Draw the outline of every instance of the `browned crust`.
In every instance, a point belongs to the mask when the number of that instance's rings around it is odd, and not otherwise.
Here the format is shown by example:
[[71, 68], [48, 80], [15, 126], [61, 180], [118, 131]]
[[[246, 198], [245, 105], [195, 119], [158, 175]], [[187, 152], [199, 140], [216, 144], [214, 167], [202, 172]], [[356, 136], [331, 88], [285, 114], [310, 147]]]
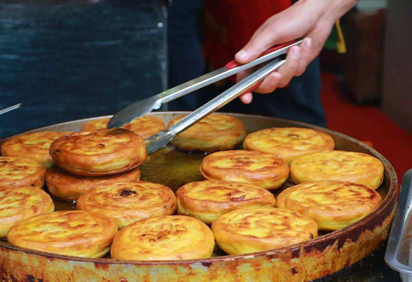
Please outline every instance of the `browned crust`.
[[84, 211], [61, 211], [57, 212], [40, 215], [27, 219], [12, 226], [7, 236], [8, 241], [14, 245], [25, 248], [53, 253], [84, 257], [100, 257], [107, 251], [112, 241], [117, 232], [117, 227], [113, 220], [105, 216]]
[[38, 132], [28, 133], [13, 137], [6, 141], [1, 147], [1, 154], [4, 156], [10, 156], [31, 158], [35, 159], [44, 165], [44, 166], [49, 167], [53, 164], [53, 160], [49, 153], [49, 148], [52, 142], [58, 138], [69, 134], [72, 132], [64, 131], [61, 132], [57, 131], [42, 131]]
[[337, 230], [345, 227], [364, 217], [373, 211], [382, 201], [381, 196], [375, 191], [363, 185], [348, 182], [332, 181], [321, 181], [317, 182], [308, 182], [291, 187], [281, 192], [278, 196], [276, 207], [283, 208], [298, 212], [307, 216], [315, 220], [320, 230]]
[[89, 191], [94, 187], [102, 185], [112, 185], [116, 183], [135, 181], [140, 179], [140, 169], [136, 168], [124, 173], [104, 177], [83, 177], [69, 174], [55, 165], [46, 171], [45, 178], [49, 192], [55, 197], [66, 200], [77, 200], [80, 195]]
[[303, 242], [317, 237], [318, 231], [316, 223], [308, 217], [288, 210], [269, 207], [249, 209], [240, 209], [232, 211], [223, 215], [212, 223], [212, 230], [219, 246], [228, 254], [240, 254], [268, 250], [287, 246]]
[[[211, 152], [223, 150], [229, 150], [234, 148], [242, 142], [246, 135], [246, 132], [243, 123], [238, 119], [234, 117], [220, 114], [211, 114], [175, 137], [172, 141], [174, 145], [180, 149], [190, 151], [199, 150], [197, 151]], [[171, 121], [168, 126], [169, 128], [183, 117], [179, 117]]]
[[16, 187], [14, 188], [0, 188], [0, 237], [6, 237], [8, 230], [16, 223], [33, 216], [54, 211], [54, 205], [52, 200], [47, 193], [40, 189], [28, 187]]
[[286, 127], [284, 128], [270, 128], [257, 131], [249, 134], [245, 139], [243, 144], [244, 150], [259, 151], [265, 153], [269, 153], [284, 159], [289, 164], [298, 156], [325, 151], [330, 151], [334, 149], [335, 144], [333, 138], [327, 134], [322, 132], [313, 130], [313, 129], [293, 127]]
[[80, 132], [65, 136], [54, 141], [50, 147], [50, 154], [58, 166], [67, 171], [76, 175], [85, 176], [100, 176], [116, 174], [130, 170], [141, 164], [146, 159], [146, 151], [145, 144], [142, 137], [126, 129], [113, 129], [111, 130], [103, 129], [92, 132]]
[[79, 197], [76, 208], [80, 210], [84, 210], [105, 215], [114, 219], [118, 227], [122, 228], [142, 219], [157, 216], [172, 215], [176, 209], [176, 197], [171, 189], [160, 184], [141, 181], [133, 181], [135, 182], [120, 183], [109, 185], [105, 184], [94, 187], [91, 191], [84, 194]]
[[[234, 150], [230, 151], [216, 152], [204, 158], [200, 170], [201, 174], [207, 179], [213, 179], [217, 180], [239, 182], [253, 184], [269, 190], [281, 187], [288, 177], [289, 173], [289, 167], [285, 161], [273, 155], [255, 151]], [[252, 167], [257, 164], [261, 165], [262, 167], [255, 169]]]
[[180, 214], [195, 216], [210, 225], [211, 221], [205, 221], [202, 217], [197, 215], [202, 214], [211, 215], [211, 217], [216, 218], [227, 212], [240, 208], [251, 207], [274, 206], [276, 201], [274, 195], [265, 189], [251, 184], [230, 182], [211, 180], [205, 180], [207, 181], [194, 182], [188, 183], [177, 190], [178, 210]]
[[[0, 157], [0, 187], [23, 187], [42, 188], [44, 184], [44, 176], [46, 169], [44, 166], [37, 161], [29, 158], [13, 157]], [[19, 179], [14, 178], [13, 175], [17, 175]]]
[[[164, 123], [161, 119], [151, 116], [143, 116], [143, 117], [135, 119], [129, 123], [121, 127], [127, 129], [134, 132], [139, 135], [143, 138], [147, 138], [152, 135], [156, 134], [160, 131], [166, 128]], [[110, 118], [100, 119], [91, 121], [87, 123], [82, 126], [82, 131], [93, 131], [106, 128]]]
[[202, 222], [195, 218], [184, 216], [160, 216], [158, 217], [146, 218], [122, 229], [113, 240], [111, 255], [113, 259], [130, 260], [177, 260], [207, 258], [211, 256], [214, 246], [214, 239], [212, 231]]
[[351, 182], [365, 185], [370, 188], [375, 190], [379, 187], [383, 180], [384, 174], [384, 168], [382, 162], [378, 159], [367, 154], [356, 152], [340, 151], [336, 150], [334, 151], [324, 152], [301, 156], [295, 159], [291, 165], [291, 178], [293, 182], [297, 184], [306, 182], [315, 181], [331, 180]]
[[387, 238], [395, 207], [395, 198], [391, 197], [390, 205], [386, 206], [383, 214], [379, 213], [368, 221], [367, 225], [354, 226], [354, 232], [318, 238], [303, 246], [299, 245], [286, 250], [280, 249], [256, 254], [233, 257], [217, 257], [203, 260], [171, 262], [130, 261], [126, 262], [102, 259], [76, 259], [16, 249], [7, 245], [0, 246], [0, 276], [7, 281], [11, 280], [24, 281], [31, 277], [38, 280], [49, 281], [78, 281], [87, 277], [91, 279], [113, 281], [144, 281], [150, 279], [154, 280], [187, 282], [198, 281], [234, 281], [238, 280], [263, 281], [310, 281], [340, 270], [355, 263], [372, 252]]

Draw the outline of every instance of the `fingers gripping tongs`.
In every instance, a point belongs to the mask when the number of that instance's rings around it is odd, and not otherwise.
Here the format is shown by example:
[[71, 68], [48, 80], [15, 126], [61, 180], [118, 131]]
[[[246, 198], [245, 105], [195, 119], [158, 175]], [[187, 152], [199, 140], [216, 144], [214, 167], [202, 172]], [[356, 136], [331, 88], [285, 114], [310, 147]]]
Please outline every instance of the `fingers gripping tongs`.
[[279, 56], [285, 55], [292, 46], [299, 45], [301, 41], [279, 45], [272, 48], [263, 53], [260, 57], [253, 61], [244, 65], [240, 65], [234, 61], [229, 62], [225, 67], [219, 69], [167, 90], [156, 95], [136, 102], [130, 105], [113, 116], [110, 120], [107, 126], [108, 128], [119, 127], [160, 107], [163, 103], [167, 103], [180, 97], [218, 81], [229, 77], [242, 71], [266, 62], [271, 61], [210, 101], [188, 115], [176, 123], [167, 130], [161, 131], [145, 140], [148, 154], [156, 151], [168, 144], [173, 139], [175, 135], [186, 129], [206, 116], [222, 107], [244, 93], [251, 91], [259, 86], [260, 83], [267, 75], [276, 70], [285, 63], [285, 59], [280, 59]]

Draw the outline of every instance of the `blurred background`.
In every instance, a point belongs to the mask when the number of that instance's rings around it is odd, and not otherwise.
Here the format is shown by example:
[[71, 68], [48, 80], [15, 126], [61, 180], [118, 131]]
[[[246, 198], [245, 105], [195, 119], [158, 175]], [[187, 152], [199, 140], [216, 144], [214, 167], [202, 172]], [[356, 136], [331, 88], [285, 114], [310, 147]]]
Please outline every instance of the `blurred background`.
[[[150, 96], [224, 65], [224, 60], [233, 57], [240, 43], [236, 42], [240, 35], [246, 41], [256, 28], [270, 16], [270, 9], [254, 9], [231, 13], [231, 19], [245, 25], [229, 29], [230, 23], [227, 17], [216, 11], [215, 6], [204, 1], [164, 0], [0, 0], [0, 109], [22, 102], [22, 108], [0, 116], [0, 138], [38, 127], [71, 120], [112, 114], [137, 100]], [[323, 108], [321, 118], [325, 116], [327, 127], [363, 141], [368, 141], [392, 163], [400, 176], [412, 165], [412, 98], [410, 92], [412, 88], [412, 38], [407, 34], [412, 34], [412, 1], [382, 0], [362, 0], [340, 20], [346, 51], [339, 47], [338, 29], [334, 29], [314, 67], [320, 64], [320, 98]], [[282, 99], [282, 89], [273, 94], [256, 97], [252, 105], [245, 106], [236, 100], [221, 111], [244, 112], [293, 118], [288, 115], [290, 108], [276, 107], [276, 99]], [[162, 110], [193, 110], [231, 85], [231, 81], [224, 81], [170, 104]], [[323, 121], [300, 116], [295, 119], [325, 126]], [[268, 1], [258, 0], [253, 2], [256, 7], [265, 7]], [[267, 104], [264, 99], [275, 101], [268, 110], [261, 106]]]

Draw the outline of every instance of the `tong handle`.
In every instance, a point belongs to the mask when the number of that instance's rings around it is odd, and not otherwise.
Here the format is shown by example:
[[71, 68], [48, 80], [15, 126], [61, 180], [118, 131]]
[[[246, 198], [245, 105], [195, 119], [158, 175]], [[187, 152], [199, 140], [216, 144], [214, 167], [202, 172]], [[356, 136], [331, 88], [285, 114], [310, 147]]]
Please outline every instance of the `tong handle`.
[[234, 60], [225, 65], [226, 66], [194, 79], [160, 93], [156, 97], [158, 98], [159, 104], [167, 103], [180, 97], [199, 89], [216, 82], [227, 78], [240, 72], [244, 70], [261, 64], [274, 59], [279, 56], [286, 54], [288, 49], [295, 45], [299, 45], [303, 40], [295, 40], [275, 46], [262, 53], [258, 58], [248, 63], [244, 64], [239, 64]]
[[[293, 41], [291, 41], [272, 47], [261, 54], [258, 58], [259, 58], [274, 52], [286, 47], [296, 42], [294, 39]], [[228, 62], [225, 67], [228, 69], [233, 69], [233, 68], [241, 66], [243, 64], [239, 64], [236, 60], [231, 60], [233, 61]]]
[[[297, 40], [294, 40], [281, 44], [275, 46], [270, 48], [261, 54], [258, 58], [260, 58], [272, 53], [289, 46], [290, 45], [297, 42], [295, 41]], [[225, 67], [229, 70], [238, 67], [243, 65], [241, 64], [240, 64], [235, 60], [231, 60], [233, 61], [228, 62]], [[244, 93], [251, 92], [257, 88], [261, 85], [261, 82], [260, 82], [258, 83], [257, 83], [246, 91], [244, 91]]]

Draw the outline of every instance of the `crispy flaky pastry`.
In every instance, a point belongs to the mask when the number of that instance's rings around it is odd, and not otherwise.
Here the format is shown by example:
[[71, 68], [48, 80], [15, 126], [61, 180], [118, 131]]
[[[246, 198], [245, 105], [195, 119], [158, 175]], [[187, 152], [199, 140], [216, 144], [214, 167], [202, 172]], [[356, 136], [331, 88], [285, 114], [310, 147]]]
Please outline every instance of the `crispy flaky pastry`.
[[1, 147], [1, 154], [4, 156], [12, 156], [30, 158], [36, 159], [38, 161], [48, 168], [52, 166], [54, 162], [49, 153], [49, 148], [52, 142], [57, 139], [63, 136], [70, 134], [72, 132], [46, 131], [42, 131], [38, 132], [28, 133], [13, 137], [6, 141]]
[[39, 215], [22, 221], [12, 226], [7, 236], [8, 241], [12, 244], [19, 247], [52, 253], [80, 257], [98, 258], [104, 256], [110, 249], [110, 245], [118, 230], [114, 221], [110, 218], [103, 215], [81, 211], [72, 211], [62, 211]]
[[210, 180], [195, 182], [188, 183], [177, 190], [178, 214], [187, 215], [195, 217], [201, 220], [207, 224], [210, 224], [222, 215], [233, 210], [241, 208], [254, 208], [268, 206], [274, 206], [276, 201], [274, 195], [265, 189], [251, 184]]
[[14, 187], [12, 188], [0, 188], [0, 237], [6, 237], [7, 233], [12, 225], [23, 220], [40, 214], [52, 212], [54, 211], [54, 205], [52, 200], [47, 193], [40, 189], [28, 187]]
[[279, 188], [287, 180], [289, 173], [289, 166], [284, 160], [273, 155], [255, 151], [235, 150], [230, 151], [216, 152], [204, 158], [200, 170], [201, 174], [207, 179], [221, 180], [223, 181], [247, 183], [255, 185], [269, 190]]
[[[171, 142], [179, 149], [190, 151], [198, 151], [211, 152], [223, 150], [229, 150], [234, 148], [242, 142], [246, 135], [246, 132], [243, 123], [238, 119], [231, 116], [219, 114], [211, 114], [175, 137]], [[169, 128], [178, 121], [184, 117], [173, 119], [169, 124]]]
[[318, 231], [316, 223], [308, 217], [292, 211], [270, 207], [252, 209], [240, 209], [232, 211], [223, 215], [212, 223], [212, 229], [217, 243], [222, 250], [231, 255], [250, 253], [279, 248], [303, 242], [317, 237]]
[[116, 236], [113, 241], [111, 252], [111, 257], [115, 259], [126, 260], [180, 260], [209, 258], [212, 254], [215, 242], [212, 231], [208, 228], [206, 224], [195, 218], [186, 216], [161, 216], [144, 219], [122, 229]]
[[130, 170], [141, 164], [146, 159], [146, 151], [145, 144], [142, 137], [129, 130], [116, 128], [118, 129], [103, 129], [92, 132], [86, 132], [86, 131], [74, 133], [60, 138], [54, 141], [50, 147], [50, 154], [59, 167], [73, 174], [83, 176], [102, 176], [116, 174]]
[[351, 182], [365, 185], [372, 189], [377, 189], [383, 181], [383, 177], [384, 167], [380, 160], [367, 154], [357, 152], [337, 151], [332, 151], [328, 152], [324, 152], [307, 155], [296, 158], [291, 164], [291, 177], [294, 183], [298, 184], [304, 182], [328, 180], [333, 180]]
[[311, 129], [291, 127], [287, 127], [285, 128], [273, 128], [265, 129], [251, 133], [245, 138], [243, 145], [244, 149], [272, 154], [283, 159], [289, 164], [297, 157], [302, 155], [325, 151], [329, 151], [333, 150], [335, 145], [332, 137], [322, 132], [319, 132]]
[[42, 188], [44, 184], [44, 176], [46, 169], [43, 165], [34, 159], [18, 157], [0, 157], [0, 187], [23, 187]]
[[45, 178], [49, 193], [58, 198], [69, 201], [78, 199], [80, 195], [90, 191], [93, 187], [105, 185], [112, 185], [117, 183], [135, 181], [140, 180], [140, 169], [136, 168], [120, 174], [98, 177], [89, 177], [72, 175], [55, 165], [46, 171]]
[[[127, 129], [134, 132], [139, 135], [143, 138], [147, 138], [152, 135], [156, 134], [160, 131], [166, 128], [164, 122], [160, 119], [153, 116], [143, 116], [143, 117], [135, 119], [129, 123], [121, 127]], [[110, 119], [111, 118], [104, 118], [102, 119], [94, 120], [87, 123], [82, 126], [82, 131], [95, 131], [101, 129], [105, 129]]]
[[321, 181], [317, 182], [307, 182], [289, 188], [281, 192], [278, 196], [276, 207], [298, 212], [311, 218], [316, 222], [320, 230], [337, 230], [345, 227], [361, 219], [373, 211], [381, 202], [381, 196], [375, 191], [369, 188], [364, 185], [347, 182], [333, 181]]
[[114, 219], [119, 229], [125, 227], [139, 220], [150, 217], [168, 215], [172, 215], [176, 209], [176, 197], [171, 189], [160, 184], [141, 181], [134, 181], [136, 182], [121, 183], [109, 185], [101, 185], [94, 187], [91, 191], [80, 196], [77, 202], [77, 209], [103, 214]]

